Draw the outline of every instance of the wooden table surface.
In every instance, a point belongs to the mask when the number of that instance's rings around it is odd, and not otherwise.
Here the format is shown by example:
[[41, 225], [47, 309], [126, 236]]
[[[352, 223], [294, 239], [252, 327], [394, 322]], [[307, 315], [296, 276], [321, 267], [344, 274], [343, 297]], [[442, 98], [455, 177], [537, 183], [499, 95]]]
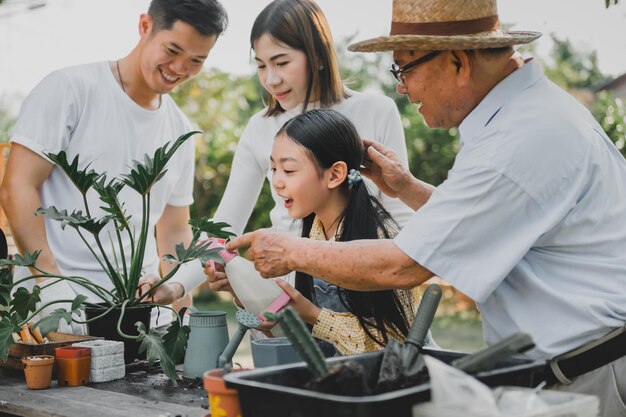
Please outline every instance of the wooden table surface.
[[58, 387], [56, 380], [52, 381], [51, 388], [42, 390], [29, 390], [26, 386], [23, 377], [0, 375], [0, 417], [19, 416], [44, 417], [95, 417], [100, 416], [117, 417], [155, 416], [162, 417], [202, 417], [208, 414], [207, 405], [207, 395], [199, 381], [182, 381], [178, 387], [173, 387], [161, 372], [154, 370], [142, 370], [126, 374], [126, 379], [77, 387]]

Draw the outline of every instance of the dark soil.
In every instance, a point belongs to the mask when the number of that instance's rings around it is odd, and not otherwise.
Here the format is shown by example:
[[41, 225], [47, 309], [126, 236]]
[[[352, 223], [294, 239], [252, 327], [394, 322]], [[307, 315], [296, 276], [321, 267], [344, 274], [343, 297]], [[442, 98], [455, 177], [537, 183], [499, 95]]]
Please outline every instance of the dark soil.
[[207, 408], [208, 401], [206, 392], [203, 387], [203, 382], [201, 378], [191, 379], [183, 379], [178, 381], [178, 385], [175, 388], [159, 367], [154, 367], [150, 368], [146, 366], [142, 369], [135, 368], [132, 372], [127, 369], [127, 373], [125, 378], [121, 380], [105, 382], [103, 383], [91, 384], [90, 387], [116, 392], [139, 396], [147, 400], [160, 401], [165, 401], [182, 405], [201, 407]]

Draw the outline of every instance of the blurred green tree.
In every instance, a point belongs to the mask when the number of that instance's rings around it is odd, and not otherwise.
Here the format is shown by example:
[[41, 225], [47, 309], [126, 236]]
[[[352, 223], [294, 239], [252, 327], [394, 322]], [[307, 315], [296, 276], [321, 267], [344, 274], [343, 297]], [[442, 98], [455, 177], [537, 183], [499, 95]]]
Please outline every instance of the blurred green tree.
[[[212, 216], [218, 205], [227, 183], [231, 168], [232, 159], [240, 136], [250, 117], [264, 107], [259, 93], [262, 89], [257, 76], [233, 76], [215, 69], [211, 69], [201, 73], [175, 90], [171, 95], [183, 111], [204, 134], [196, 143], [196, 166], [194, 186], [195, 203], [192, 207], [192, 217], [201, 216]], [[251, 230], [269, 225], [269, 212], [273, 203], [266, 183], [247, 227]]]

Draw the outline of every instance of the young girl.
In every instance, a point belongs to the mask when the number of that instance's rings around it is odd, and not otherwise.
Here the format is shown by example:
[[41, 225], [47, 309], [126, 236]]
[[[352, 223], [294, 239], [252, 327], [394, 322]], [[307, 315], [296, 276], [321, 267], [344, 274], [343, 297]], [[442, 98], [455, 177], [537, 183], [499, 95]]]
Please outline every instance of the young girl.
[[[330, 109], [316, 109], [299, 115], [287, 122], [276, 135], [271, 154], [272, 185], [291, 218], [303, 220], [302, 236], [326, 241], [346, 241], [358, 239], [392, 238], [398, 229], [391, 216], [369, 192], [359, 172], [364, 152], [362, 143], [354, 125], [342, 114]], [[277, 281], [292, 298], [292, 303], [303, 319], [312, 326], [312, 335], [332, 344], [340, 354], [354, 354], [385, 347], [390, 337], [404, 341], [415, 314], [415, 294], [408, 290], [361, 292], [340, 288], [302, 273], [296, 273], [296, 290], [284, 281]]]

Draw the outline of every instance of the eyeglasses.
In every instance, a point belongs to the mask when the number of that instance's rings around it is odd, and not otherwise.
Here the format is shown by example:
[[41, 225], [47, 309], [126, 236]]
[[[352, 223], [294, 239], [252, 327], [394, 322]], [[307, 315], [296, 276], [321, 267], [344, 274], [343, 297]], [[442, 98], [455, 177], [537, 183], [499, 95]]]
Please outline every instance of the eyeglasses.
[[431, 60], [443, 51], [433, 51], [415, 60], [408, 63], [401, 67], [394, 63], [391, 66], [390, 72], [391, 72], [399, 84], [404, 85], [404, 74], [421, 64]]

